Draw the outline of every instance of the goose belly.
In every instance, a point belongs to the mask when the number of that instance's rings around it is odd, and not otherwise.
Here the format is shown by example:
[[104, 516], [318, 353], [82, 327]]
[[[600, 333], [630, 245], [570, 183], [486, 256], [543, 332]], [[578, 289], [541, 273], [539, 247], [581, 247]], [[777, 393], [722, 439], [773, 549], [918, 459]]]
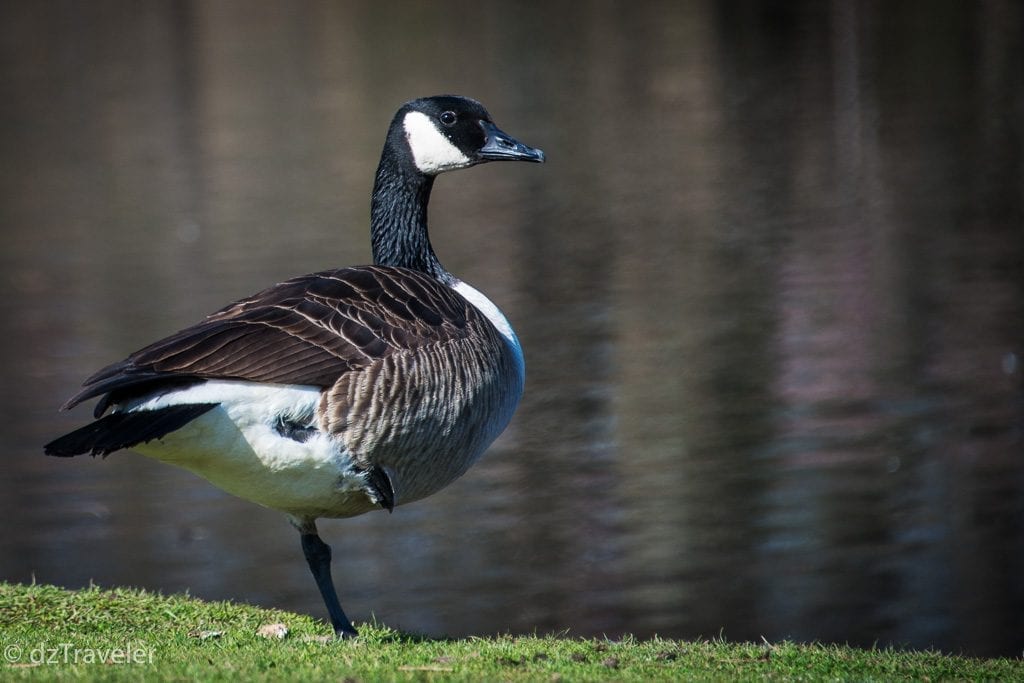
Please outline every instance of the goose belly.
[[331, 430], [340, 433], [346, 449], [358, 461], [382, 466], [390, 475], [398, 505], [429, 496], [457, 479], [475, 462], [508, 425], [522, 394], [522, 378], [515, 356], [497, 337], [494, 344], [479, 346], [471, 340], [458, 340], [414, 353], [396, 354], [383, 359], [374, 370], [358, 377], [344, 378], [327, 394], [327, 414]]
[[302, 442], [281, 434], [275, 427], [281, 419], [309, 419], [315, 410], [321, 391], [313, 387], [265, 387], [242, 382], [212, 381], [142, 402], [129, 409], [151, 409], [179, 403], [220, 403], [217, 407], [163, 438], [135, 446], [131, 449], [152, 458], [190, 470], [232, 495], [299, 517], [351, 516], [374, 508], [364, 490], [364, 478], [354, 467], [353, 460], [335, 437], [318, 431]]

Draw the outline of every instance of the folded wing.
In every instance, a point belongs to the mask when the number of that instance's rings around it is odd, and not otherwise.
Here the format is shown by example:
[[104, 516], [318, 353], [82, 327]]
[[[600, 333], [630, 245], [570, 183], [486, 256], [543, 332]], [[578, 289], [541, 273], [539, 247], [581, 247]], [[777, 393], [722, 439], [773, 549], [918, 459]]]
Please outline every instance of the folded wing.
[[395, 352], [466, 337], [467, 319], [479, 313], [450, 288], [424, 274], [405, 269], [365, 266], [326, 271], [291, 279], [225, 307], [199, 323], [152, 344], [97, 372], [84, 383], [83, 389], [65, 404], [66, 409], [92, 397], [103, 396], [95, 411], [98, 418], [115, 402], [208, 379], [232, 379], [268, 383], [330, 387], [344, 374]]

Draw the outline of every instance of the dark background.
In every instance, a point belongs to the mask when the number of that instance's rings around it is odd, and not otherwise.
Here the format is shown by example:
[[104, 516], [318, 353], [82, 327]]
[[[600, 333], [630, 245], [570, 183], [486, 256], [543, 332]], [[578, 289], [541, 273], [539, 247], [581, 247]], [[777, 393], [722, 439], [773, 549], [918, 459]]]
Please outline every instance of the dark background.
[[496, 164], [439, 178], [431, 210], [434, 244], [445, 265], [501, 305], [521, 336], [527, 359], [527, 393], [513, 424], [478, 466], [440, 495], [394, 512], [320, 524], [335, 553], [335, 577], [349, 615], [435, 636], [569, 630], [569, 634], [793, 639], [938, 648], [981, 655], [1020, 655], [1024, 642], [1024, 11], [1019, 2], [377, 2], [7, 2], [0, 5], [0, 425], [0, 580], [132, 586], [324, 613], [294, 532], [281, 515], [230, 497], [191, 475], [126, 452], [101, 460], [45, 458], [40, 445], [88, 419], [90, 407], [60, 415], [56, 409], [89, 373], [231, 301], [294, 274], [368, 261], [368, 196], [386, 125], [401, 102], [419, 96], [451, 91], [481, 99], [503, 129], [548, 153], [546, 166]]

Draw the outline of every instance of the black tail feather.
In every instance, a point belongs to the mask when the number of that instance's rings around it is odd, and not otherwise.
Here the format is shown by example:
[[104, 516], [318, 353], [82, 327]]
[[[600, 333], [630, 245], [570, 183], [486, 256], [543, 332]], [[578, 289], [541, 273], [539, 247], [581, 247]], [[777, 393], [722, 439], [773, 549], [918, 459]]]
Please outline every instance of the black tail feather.
[[106, 455], [114, 451], [160, 438], [182, 427], [220, 404], [214, 403], [173, 405], [155, 410], [141, 410], [133, 412], [113, 413], [99, 419], [92, 423], [58, 438], [44, 446], [45, 453], [52, 456], [67, 457], [83, 454]]

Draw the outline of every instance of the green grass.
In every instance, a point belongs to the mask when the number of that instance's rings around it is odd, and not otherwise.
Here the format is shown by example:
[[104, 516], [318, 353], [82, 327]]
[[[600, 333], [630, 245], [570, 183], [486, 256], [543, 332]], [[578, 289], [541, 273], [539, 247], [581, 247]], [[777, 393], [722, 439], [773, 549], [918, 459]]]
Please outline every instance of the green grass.
[[[434, 639], [405, 634], [377, 624], [361, 624], [361, 637], [353, 642], [334, 642], [325, 623], [301, 615], [224, 602], [205, 602], [185, 596], [167, 596], [130, 589], [68, 591], [54, 586], [0, 583], [0, 680], [39, 679], [138, 680], [241, 680], [478, 681], [823, 680], [1024, 680], [1024, 663], [1017, 659], [970, 659], [929, 652], [907, 652], [883, 649], [865, 650], [827, 645], [729, 643], [720, 641], [633, 640], [616, 641], [555, 636], [509, 636], [457, 639]], [[260, 636], [260, 628], [272, 624], [285, 624], [289, 633], [283, 638]]]

